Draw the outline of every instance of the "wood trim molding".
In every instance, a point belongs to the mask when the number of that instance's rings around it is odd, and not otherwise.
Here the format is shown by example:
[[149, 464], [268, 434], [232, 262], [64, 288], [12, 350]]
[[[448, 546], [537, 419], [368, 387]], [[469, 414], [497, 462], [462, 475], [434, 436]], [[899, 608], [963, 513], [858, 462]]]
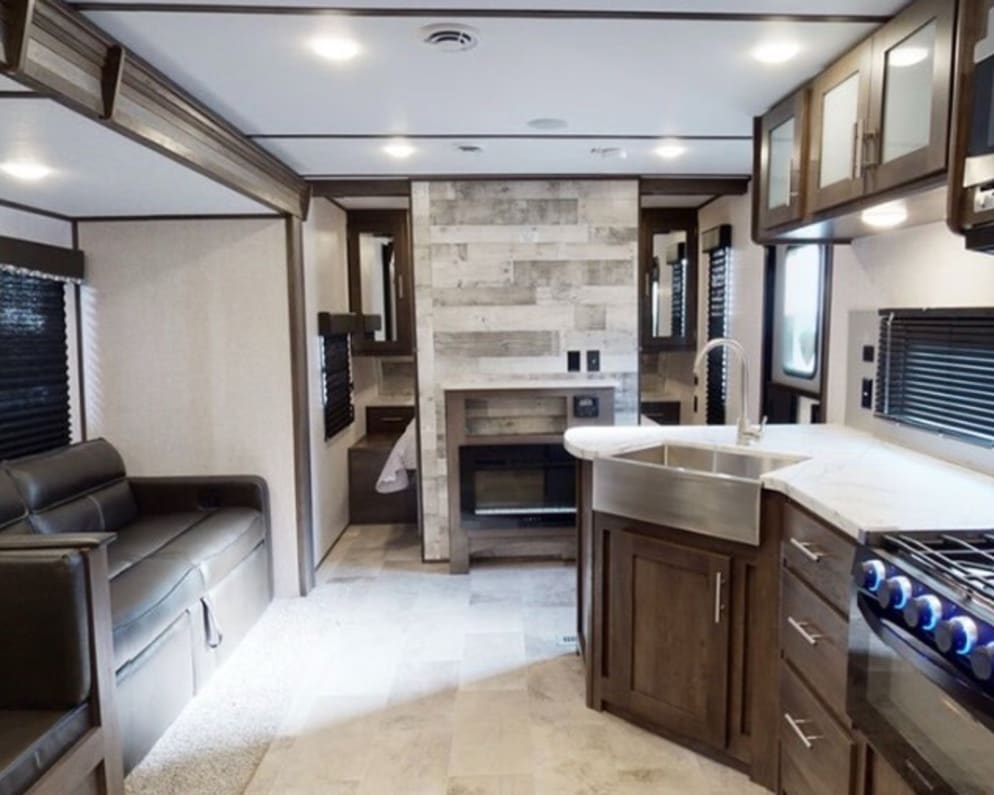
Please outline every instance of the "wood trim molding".
[[[405, 140], [522, 140], [537, 141], [541, 140], [564, 141], [576, 140], [585, 141], [619, 140], [632, 141], [657, 141], [662, 138], [675, 141], [717, 141], [721, 142], [742, 141], [752, 141], [751, 136], [722, 134], [709, 135], [691, 134], [662, 135], [658, 134], [632, 134], [588, 133], [563, 134], [521, 133], [510, 134], [504, 133], [469, 133], [465, 134], [443, 133], [415, 133], [402, 135]], [[383, 133], [326, 133], [320, 132], [298, 133], [280, 133], [256, 133], [248, 134], [248, 138], [256, 140], [392, 140], [397, 138], [397, 134]]]
[[0, 59], [3, 74], [124, 135], [278, 212], [306, 218], [310, 196], [307, 184], [287, 166], [246, 137], [241, 132], [130, 51], [112, 39], [79, 12], [57, 0], [0, 0]]
[[301, 219], [294, 216], [286, 216], [286, 236], [292, 399], [293, 446], [299, 590], [301, 596], [307, 596], [315, 586], [315, 558], [313, 544], [313, 514], [311, 468], [308, 350], [303, 252], [303, 229]]
[[411, 197], [411, 187], [410, 180], [404, 179], [322, 179], [309, 182], [313, 196], [329, 199], [348, 197]]
[[[661, 195], [683, 195], [702, 196], [745, 195], [748, 190], [750, 181], [749, 177], [670, 177], [665, 178], [647, 178], [640, 180], [640, 196]], [[745, 140], [751, 140], [748, 136]]]
[[9, 265], [61, 278], [80, 280], [84, 278], [84, 256], [82, 251], [10, 237], [0, 236], [0, 265]]

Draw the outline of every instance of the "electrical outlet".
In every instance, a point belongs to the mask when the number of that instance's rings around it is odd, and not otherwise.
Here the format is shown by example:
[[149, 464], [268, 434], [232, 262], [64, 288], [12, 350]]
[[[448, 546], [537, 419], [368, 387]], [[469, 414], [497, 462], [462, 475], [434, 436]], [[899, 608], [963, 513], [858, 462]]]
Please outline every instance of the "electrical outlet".
[[581, 372], [581, 356], [580, 351], [568, 351], [567, 356], [567, 368], [568, 372]]
[[587, 351], [587, 372], [600, 372], [600, 353], [596, 350]]

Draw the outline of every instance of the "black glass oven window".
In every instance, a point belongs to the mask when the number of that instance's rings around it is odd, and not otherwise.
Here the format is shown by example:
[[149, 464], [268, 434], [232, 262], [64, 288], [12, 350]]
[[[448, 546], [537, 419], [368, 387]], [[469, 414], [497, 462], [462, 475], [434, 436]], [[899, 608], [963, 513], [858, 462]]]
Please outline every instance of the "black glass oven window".
[[971, 309], [967, 310], [897, 310], [881, 312], [876, 412], [879, 416], [905, 424], [987, 445], [994, 445], [994, 309]]
[[[710, 251], [708, 302], [708, 336], [709, 340], [728, 336], [729, 326], [728, 318], [729, 306], [728, 286], [730, 265], [730, 249], [722, 247]], [[728, 378], [729, 364], [727, 347], [722, 347], [708, 353], [706, 411], [708, 425], [724, 425], [726, 421], [726, 402], [728, 391]]]
[[352, 399], [353, 385], [351, 370], [350, 340], [348, 335], [331, 335], [322, 337], [323, 347], [322, 374], [325, 429], [325, 440], [330, 439], [351, 425], [354, 420], [354, 407]]
[[71, 439], [68, 354], [65, 303], [65, 285], [61, 282], [0, 269], [0, 460], [15, 458], [68, 445]]

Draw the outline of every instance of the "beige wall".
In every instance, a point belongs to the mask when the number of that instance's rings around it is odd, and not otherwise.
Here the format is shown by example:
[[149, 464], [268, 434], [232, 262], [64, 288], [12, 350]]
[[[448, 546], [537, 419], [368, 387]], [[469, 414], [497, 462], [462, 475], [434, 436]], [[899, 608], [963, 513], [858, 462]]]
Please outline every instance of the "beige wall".
[[[420, 413], [425, 555], [434, 561], [448, 557], [448, 518], [444, 391], [454, 385], [505, 386], [552, 379], [582, 383], [606, 379], [617, 381], [617, 423], [630, 424], [637, 420], [637, 318], [636, 267], [639, 211], [638, 184], [635, 180], [551, 181], [414, 182], [412, 194]], [[601, 350], [602, 373], [567, 374], [567, 350]]]
[[320, 561], [346, 528], [349, 520], [348, 479], [348, 448], [365, 435], [365, 407], [376, 394], [376, 368], [374, 359], [359, 357], [353, 358], [354, 402], [357, 421], [330, 440], [325, 440], [321, 375], [321, 343], [317, 328], [317, 312], [343, 313], [349, 311], [346, 222], [346, 213], [326, 200], [316, 199], [312, 204], [310, 217], [304, 226], [304, 253], [308, 350], [314, 541], [314, 562]]
[[[764, 248], [753, 243], [751, 229], [751, 194], [740, 196], [729, 196], [721, 198], [702, 209], [699, 214], [699, 226], [702, 233], [723, 224], [732, 224], [732, 233], [730, 317], [729, 336], [741, 342], [747, 353], [750, 382], [747, 396], [750, 418], [754, 422], [759, 422], [762, 367], [763, 311], [765, 256]], [[699, 346], [703, 346], [708, 339], [707, 330], [708, 256], [702, 249], [700, 271]], [[732, 425], [740, 414], [740, 368], [733, 353], [730, 358], [731, 365], [726, 421]], [[698, 411], [695, 418], [698, 423], [706, 422], [706, 380], [702, 375], [698, 389]]]
[[87, 254], [88, 278], [83, 297], [85, 391], [89, 436], [105, 436], [120, 449], [131, 473], [136, 475], [259, 474], [268, 481], [271, 500], [276, 592], [287, 597], [298, 592], [285, 228], [282, 219], [81, 223], [80, 244]]

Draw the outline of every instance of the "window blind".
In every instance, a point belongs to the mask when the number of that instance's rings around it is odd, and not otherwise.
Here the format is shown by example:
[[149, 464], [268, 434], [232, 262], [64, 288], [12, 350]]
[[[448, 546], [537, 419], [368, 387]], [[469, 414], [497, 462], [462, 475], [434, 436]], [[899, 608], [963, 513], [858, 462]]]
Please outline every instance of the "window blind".
[[876, 398], [876, 415], [894, 421], [988, 445], [994, 446], [994, 309], [886, 310], [881, 312], [880, 337]]
[[28, 275], [0, 268], [0, 460], [15, 458], [67, 445], [71, 440], [68, 358], [64, 287], [62, 282]]
[[686, 337], [685, 297], [686, 289], [686, 269], [685, 260], [673, 265], [672, 281], [673, 285], [671, 307], [673, 322], [673, 336], [680, 338]]
[[[709, 250], [710, 265], [709, 270], [708, 303], [708, 340], [728, 336], [728, 286], [730, 250], [727, 246]], [[723, 347], [708, 353], [706, 413], [707, 424], [723, 426], [726, 422], [726, 399], [728, 392], [728, 349]]]
[[330, 439], [352, 424], [355, 415], [352, 399], [353, 384], [351, 370], [350, 338], [348, 334], [323, 335], [323, 378], [324, 392], [323, 397], [325, 428], [325, 440]]

